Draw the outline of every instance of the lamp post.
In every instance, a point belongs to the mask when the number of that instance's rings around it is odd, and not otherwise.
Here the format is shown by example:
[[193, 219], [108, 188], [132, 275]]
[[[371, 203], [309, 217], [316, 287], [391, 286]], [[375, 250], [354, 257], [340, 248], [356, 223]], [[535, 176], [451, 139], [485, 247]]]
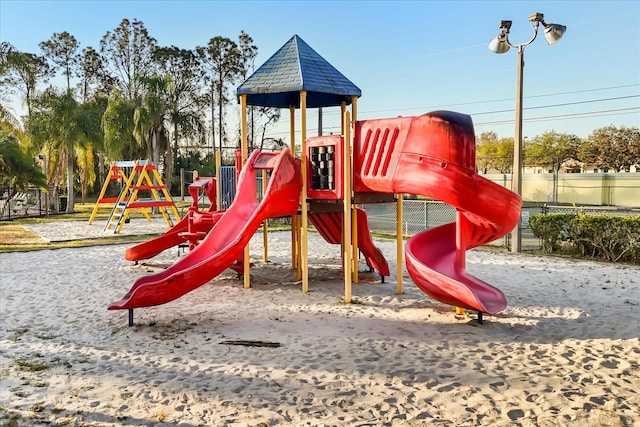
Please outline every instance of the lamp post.
[[[522, 196], [523, 139], [522, 134], [522, 115], [524, 52], [524, 48], [533, 42], [537, 37], [540, 23], [544, 28], [544, 33], [548, 46], [556, 43], [562, 36], [566, 30], [566, 26], [555, 24], [548, 24], [544, 22], [544, 15], [540, 13], [533, 13], [528, 18], [534, 30], [533, 36], [526, 42], [518, 44], [512, 44], [509, 40], [509, 32], [513, 21], [501, 21], [499, 27], [501, 32], [489, 42], [488, 48], [495, 53], [501, 54], [506, 52], [512, 47], [517, 48], [518, 52], [517, 59], [517, 64], [515, 118], [514, 149], [514, 155], [512, 177], [512, 188], [518, 195]], [[522, 239], [521, 218], [511, 233], [511, 252], [520, 252]]]

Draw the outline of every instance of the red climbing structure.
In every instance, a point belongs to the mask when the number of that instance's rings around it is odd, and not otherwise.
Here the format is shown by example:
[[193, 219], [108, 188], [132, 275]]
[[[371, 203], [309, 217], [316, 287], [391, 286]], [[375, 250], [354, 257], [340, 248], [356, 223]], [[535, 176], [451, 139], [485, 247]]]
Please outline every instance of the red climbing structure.
[[[374, 200], [381, 194], [418, 194], [442, 201], [457, 208], [456, 221], [415, 235], [406, 242], [405, 253], [407, 270], [417, 286], [431, 297], [446, 304], [492, 314], [506, 309], [506, 298], [500, 290], [466, 272], [466, 250], [496, 240], [509, 232], [520, 218], [521, 200], [518, 195], [476, 174], [475, 169], [475, 139], [472, 121], [468, 115], [445, 111], [439, 111], [420, 116], [360, 121], [356, 123], [353, 144], [353, 189], [355, 198]], [[262, 221], [270, 217], [296, 214], [299, 205], [302, 182], [299, 163], [287, 149], [280, 153], [263, 153], [256, 151], [250, 156], [239, 177], [237, 195], [229, 210], [223, 213], [203, 241], [186, 256], [164, 272], [139, 279], [123, 299], [110, 305], [109, 309], [127, 309], [166, 303], [209, 281], [242, 257], [243, 250]], [[331, 205], [344, 197], [342, 185], [342, 136], [310, 138], [307, 172], [309, 202], [321, 201], [321, 210], [311, 212], [309, 219], [329, 243], [339, 243], [343, 227], [342, 212]], [[389, 275], [389, 268], [383, 255], [372, 243], [365, 212], [358, 209], [358, 234], [360, 248], [369, 265], [379, 271], [382, 276]], [[255, 170], [271, 170], [268, 187], [261, 202], [256, 199]], [[204, 227], [194, 233], [205, 233]]]

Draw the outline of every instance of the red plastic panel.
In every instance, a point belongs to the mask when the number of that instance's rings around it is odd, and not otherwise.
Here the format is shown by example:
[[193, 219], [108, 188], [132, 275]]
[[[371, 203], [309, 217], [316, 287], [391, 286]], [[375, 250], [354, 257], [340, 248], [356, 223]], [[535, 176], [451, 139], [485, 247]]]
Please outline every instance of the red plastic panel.
[[336, 200], [342, 200], [344, 192], [344, 185], [343, 181], [344, 171], [343, 163], [344, 155], [344, 141], [342, 136], [337, 135], [316, 137], [307, 139], [307, 196], [311, 199]]
[[374, 191], [390, 193], [394, 192], [391, 186], [391, 181], [396, 171], [397, 163], [399, 157], [413, 119], [413, 117], [369, 120], [356, 122], [353, 153], [354, 164], [353, 169], [353, 189], [357, 192], [370, 192]]
[[216, 178], [212, 177], [197, 177], [195, 181], [188, 186], [188, 191], [192, 198], [193, 202], [193, 206], [197, 207], [198, 203], [197, 202], [199, 198], [199, 191], [202, 190], [210, 201], [211, 206], [215, 208], [216, 204]]
[[440, 160], [447, 163], [451, 163], [475, 173], [475, 136], [472, 122], [470, 116], [451, 112], [436, 112], [412, 118], [411, 128], [405, 145], [402, 149], [403, 153], [410, 153]]

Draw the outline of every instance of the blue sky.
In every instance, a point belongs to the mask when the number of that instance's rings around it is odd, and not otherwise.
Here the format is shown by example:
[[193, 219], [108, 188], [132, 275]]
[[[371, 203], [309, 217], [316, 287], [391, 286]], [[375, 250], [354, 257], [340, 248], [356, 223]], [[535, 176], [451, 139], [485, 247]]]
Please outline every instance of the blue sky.
[[[417, 115], [441, 108], [472, 114], [477, 134], [493, 130], [501, 137], [513, 137], [516, 78], [516, 49], [498, 56], [487, 49], [488, 41], [499, 32], [498, 25], [501, 20], [513, 20], [510, 38], [514, 44], [530, 39], [533, 31], [527, 19], [532, 12], [544, 13], [546, 22], [567, 25], [567, 33], [556, 45], [547, 46], [542, 34], [525, 50], [523, 135], [533, 137], [550, 130], [586, 137], [596, 128], [609, 125], [640, 126], [640, 1], [275, 1], [121, 1], [66, 1], [0, 0], [0, 40], [9, 42], [22, 51], [41, 53], [37, 43], [50, 38], [54, 32], [68, 31], [79, 41], [81, 48], [92, 46], [97, 49], [103, 34], [117, 27], [123, 18], [140, 19], [159, 44], [193, 48], [218, 35], [236, 39], [242, 29], [252, 36], [260, 51], [255, 64], [260, 65], [296, 33], [363, 91], [358, 104], [358, 119]], [[337, 130], [338, 110], [325, 110], [325, 133]], [[271, 136], [285, 136], [288, 128], [288, 114], [283, 114], [282, 124]], [[309, 134], [315, 133], [314, 111], [310, 111]]]

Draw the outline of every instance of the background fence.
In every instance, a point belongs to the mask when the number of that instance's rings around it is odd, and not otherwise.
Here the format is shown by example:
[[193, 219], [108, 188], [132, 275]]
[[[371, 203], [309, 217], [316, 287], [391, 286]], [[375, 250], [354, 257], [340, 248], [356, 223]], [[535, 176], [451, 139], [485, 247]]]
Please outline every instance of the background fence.
[[60, 201], [58, 195], [57, 188], [51, 187], [48, 193], [32, 186], [23, 191], [18, 191], [14, 193], [10, 187], [0, 187], [0, 219], [5, 220], [9, 220], [20, 217], [34, 217], [47, 215], [50, 213], [57, 213], [60, 209]]
[[[412, 236], [425, 230], [456, 221], [456, 209], [452, 206], [436, 201], [403, 199], [403, 219], [402, 228], [404, 236]], [[50, 190], [49, 194], [33, 188], [9, 198], [10, 190], [4, 187], [0, 203], [1, 220], [27, 216], [40, 216], [65, 210], [59, 205], [60, 201], [56, 189]], [[529, 226], [528, 217], [548, 213], [570, 213], [603, 214], [621, 216], [640, 215], [640, 208], [634, 208], [591, 206], [569, 206], [544, 205], [538, 206], [522, 207], [522, 250], [533, 250], [542, 248], [540, 240], [534, 236]], [[396, 235], [396, 203], [379, 203], [362, 205], [368, 214], [370, 227], [373, 232]], [[227, 209], [235, 198], [236, 186], [235, 166], [226, 166], [221, 168], [220, 180], [221, 188], [221, 209]], [[510, 248], [510, 236], [510, 234], [490, 243], [492, 245]], [[262, 177], [258, 173], [256, 188], [261, 198]], [[640, 194], [640, 190], [632, 184], [634, 202], [636, 191]], [[624, 187], [627, 192], [630, 187]], [[609, 189], [605, 194], [611, 194]], [[601, 186], [600, 193], [604, 191]]]
[[[404, 236], [411, 236], [428, 229], [449, 223], [454, 222], [456, 218], [456, 211], [454, 207], [438, 201], [416, 200], [403, 200], [403, 219], [402, 228]], [[548, 206], [540, 206], [522, 207], [522, 250], [533, 250], [542, 248], [540, 240], [534, 236], [529, 226], [528, 218], [532, 216], [549, 213], [570, 213], [603, 214], [621, 216], [627, 216], [640, 215], [640, 209], [608, 207], [588, 207]], [[395, 202], [386, 204], [369, 204], [361, 206], [367, 211], [370, 227], [373, 232], [396, 235], [396, 228], [397, 208]], [[489, 244], [510, 248], [510, 234]]]
[[220, 206], [222, 210], [226, 210], [231, 204], [235, 196], [236, 184], [236, 166], [222, 166], [220, 169], [220, 181], [221, 195]]
[[[595, 206], [622, 206], [636, 208], [640, 208], [640, 173], [554, 173], [538, 174], [524, 173], [522, 177], [522, 191], [523, 201], [553, 204], [577, 204]], [[510, 189], [512, 178], [510, 174], [485, 174], [481, 176]]]

